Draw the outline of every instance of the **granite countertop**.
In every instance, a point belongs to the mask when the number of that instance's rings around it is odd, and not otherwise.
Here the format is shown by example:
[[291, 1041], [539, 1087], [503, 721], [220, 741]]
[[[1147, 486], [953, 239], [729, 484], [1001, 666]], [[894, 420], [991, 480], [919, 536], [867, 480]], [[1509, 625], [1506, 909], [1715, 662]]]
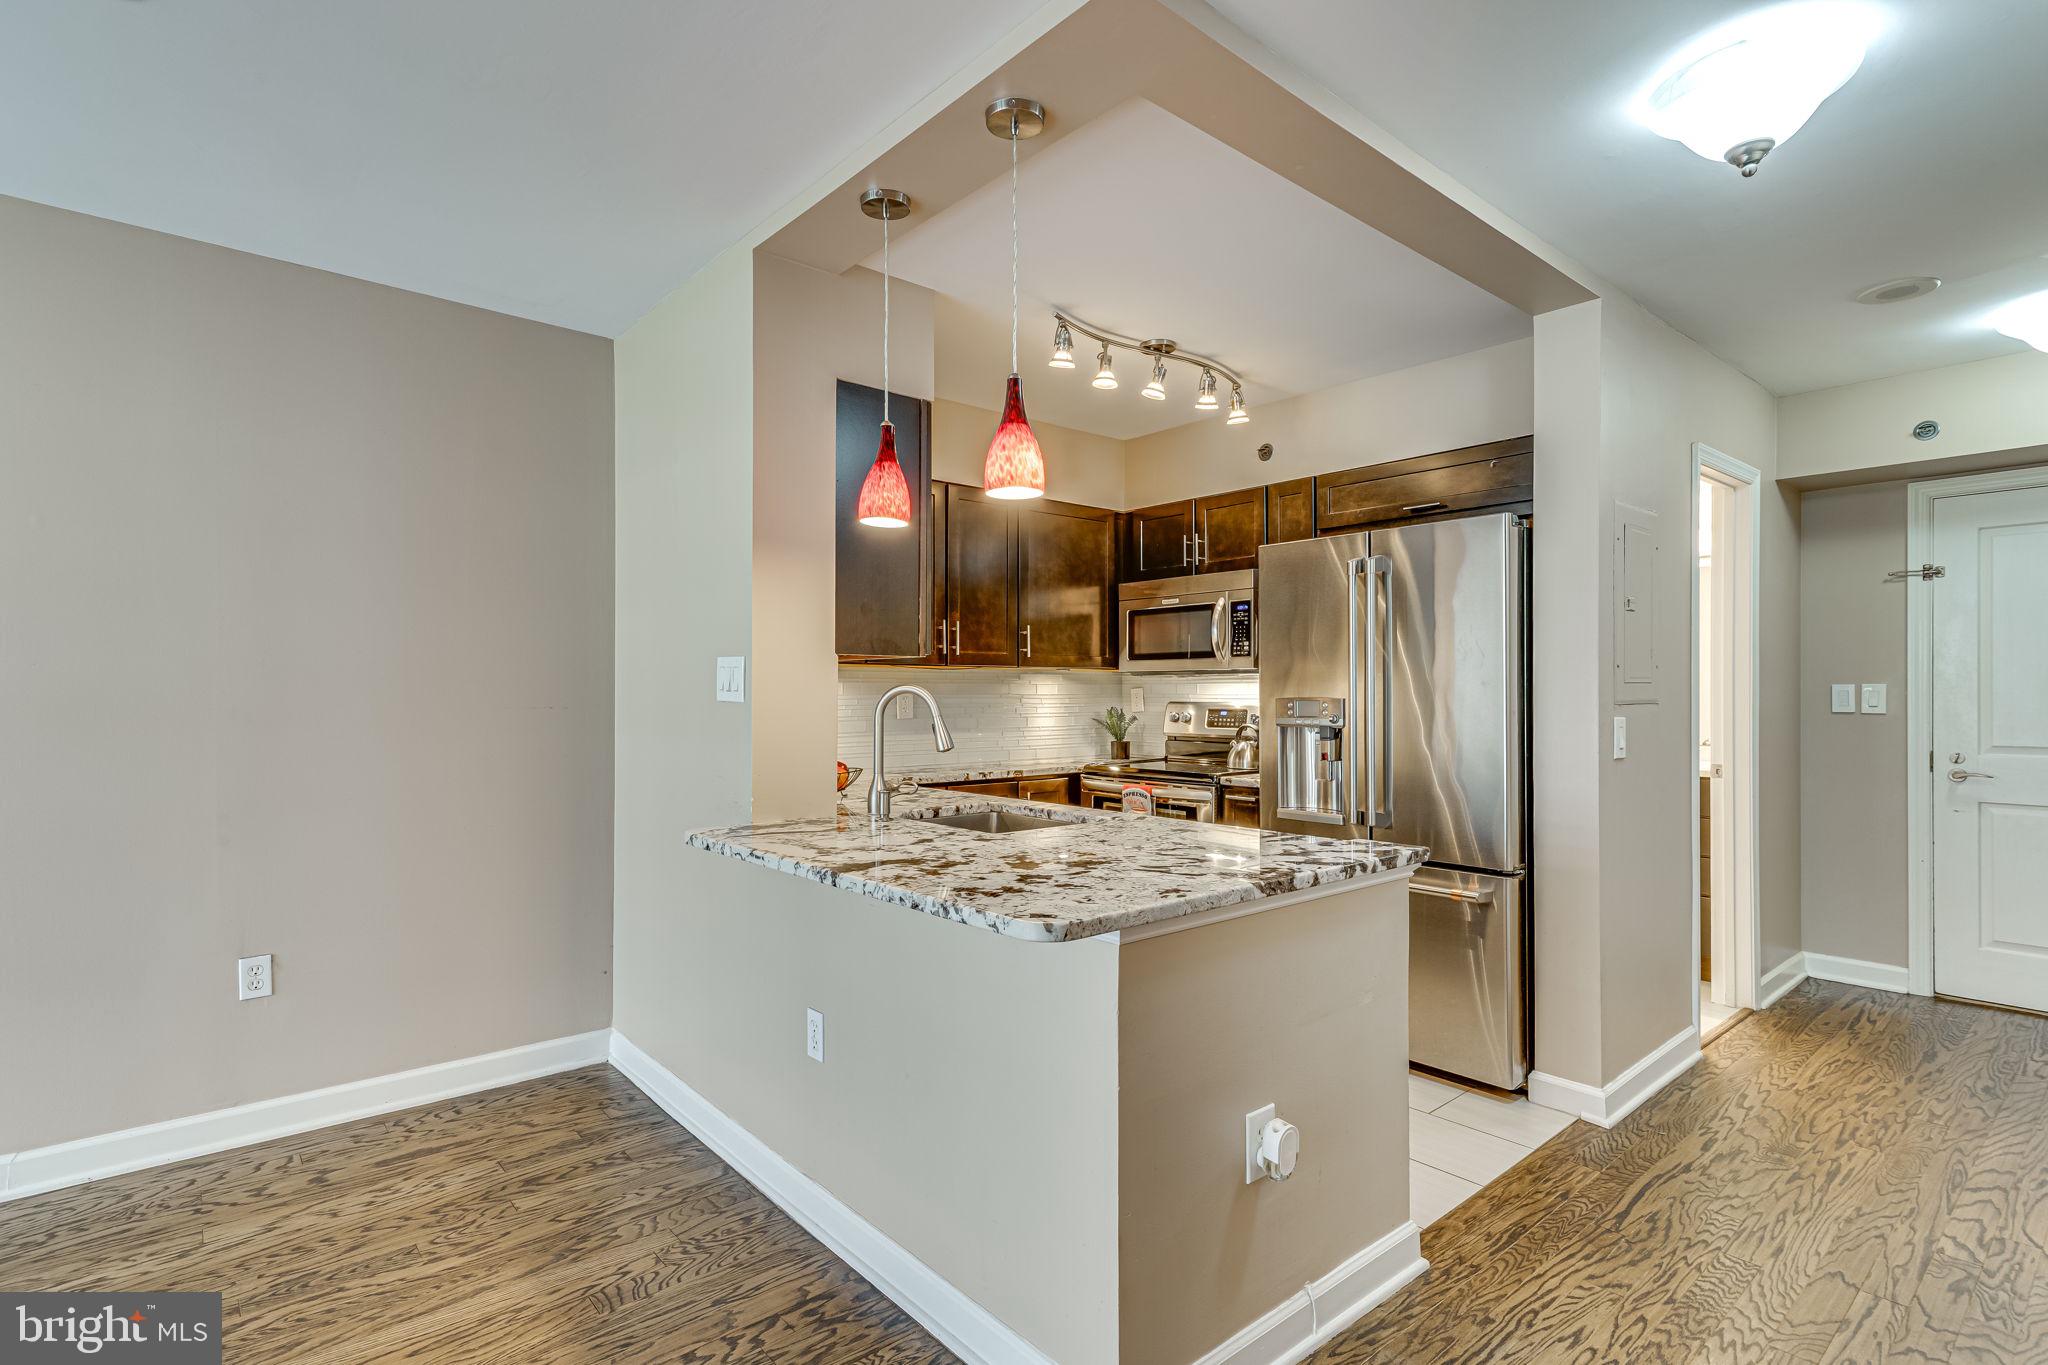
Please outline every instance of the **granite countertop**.
[[[1417, 866], [1428, 850], [1407, 845], [1327, 839], [943, 791], [912, 791], [895, 797], [893, 817], [876, 823], [863, 810], [842, 806], [835, 816], [695, 831], [686, 838], [695, 847], [1006, 936], [1037, 942], [1068, 942], [1216, 909]], [[922, 817], [992, 809], [1023, 811], [1060, 822], [1046, 829], [991, 834], [932, 824]]]

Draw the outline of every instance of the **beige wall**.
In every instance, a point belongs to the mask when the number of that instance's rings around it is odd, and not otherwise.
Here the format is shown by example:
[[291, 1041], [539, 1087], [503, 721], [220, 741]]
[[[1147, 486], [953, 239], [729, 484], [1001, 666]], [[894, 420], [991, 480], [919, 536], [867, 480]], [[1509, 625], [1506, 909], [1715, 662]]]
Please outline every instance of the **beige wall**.
[[[1301, 477], [1530, 434], [1534, 423], [1534, 343], [1526, 339], [1254, 408], [1250, 423], [1233, 428], [1212, 417], [1127, 442], [1126, 493], [1132, 507]], [[1273, 459], [1262, 463], [1255, 452], [1263, 442], [1274, 446]]]
[[[1906, 616], [1908, 585], [1884, 582], [1885, 574], [1906, 563], [1907, 501], [1904, 482], [1805, 494], [1802, 517], [1800, 670], [1804, 946], [1807, 951], [1904, 967], [1907, 959], [1907, 781], [1905, 759], [1908, 696]], [[1831, 682], [1888, 684], [1888, 709], [1884, 715], [1832, 714], [1829, 689]]]
[[[838, 379], [881, 386], [881, 276], [862, 268], [837, 277], [760, 251], [754, 262], [752, 607], [754, 616], [752, 775], [755, 820], [828, 814], [835, 803], [837, 660], [835, 641], [835, 559], [836, 396]], [[891, 391], [928, 400], [933, 392], [932, 294], [898, 280], [891, 285]]]
[[[1117, 950], [1104, 941], [1049, 945], [1021, 942], [696, 849], [684, 849], [678, 873], [689, 889], [660, 915], [620, 916], [617, 1028], [711, 1103], [1055, 1361], [1107, 1365], [1116, 1358]], [[804, 1049], [806, 1008], [826, 1015], [825, 1063], [809, 1061]]]
[[[612, 634], [612, 355], [608, 341], [6, 198], [0, 200], [0, 362], [8, 394], [0, 421], [0, 912], [0, 1151], [33, 1147], [605, 1027], [610, 1017]], [[236, 956], [273, 953], [276, 995], [238, 1003], [231, 985]]]
[[[1776, 403], [1766, 391], [1620, 295], [1537, 319], [1535, 687], [1537, 1070], [1582, 1084], [1604, 1085], [1692, 1022], [1692, 806], [1698, 763], [1691, 744], [1690, 520], [1693, 442], [1704, 443], [1761, 470], [1760, 619], [1760, 862], [1763, 971], [1799, 948], [1797, 669], [1797, 495], [1777, 490]], [[1613, 554], [1617, 502], [1655, 514], [1659, 548], [1655, 601], [1659, 678], [1653, 702], [1619, 707], [1614, 687]], [[1609, 759], [1611, 719], [1627, 717], [1629, 757]]]
[[[1812, 487], [1848, 480], [1959, 472], [1965, 469], [2025, 464], [2048, 456], [2048, 450], [2030, 456], [2030, 448], [2048, 446], [2048, 354], [2029, 352], [1790, 396], [1781, 401], [1782, 476]], [[1940, 422], [1942, 434], [1927, 443], [1913, 439], [1911, 429], [1924, 418]]]
[[[1122, 1365], [1177, 1365], [1194, 1361], [1409, 1219], [1407, 1168], [1407, 879], [1127, 944], [1121, 952], [1119, 998]], [[1269, 1102], [1302, 1132], [1300, 1164], [1289, 1181], [1243, 1183], [1243, 1116]]]
[[[1047, 497], [1086, 505], [1124, 510], [1128, 507], [1125, 484], [1126, 442], [1033, 420], [1032, 427], [1047, 461]], [[941, 399], [933, 404], [933, 465], [935, 478], [977, 486], [981, 485], [986, 453], [999, 418], [997, 411]]]

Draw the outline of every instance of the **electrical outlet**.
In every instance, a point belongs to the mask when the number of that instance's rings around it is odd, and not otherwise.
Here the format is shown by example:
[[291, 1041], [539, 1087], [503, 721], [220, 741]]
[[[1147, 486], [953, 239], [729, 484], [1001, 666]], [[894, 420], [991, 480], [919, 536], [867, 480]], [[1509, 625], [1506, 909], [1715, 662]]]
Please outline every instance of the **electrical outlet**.
[[1624, 760], [1627, 756], [1627, 717], [1615, 716], [1612, 722], [1612, 742], [1611, 757], [1615, 760]]
[[815, 1009], [807, 1009], [806, 1049], [809, 1059], [822, 1063], [824, 1059], [824, 1034], [825, 1022], [823, 1014]]
[[237, 975], [238, 979], [238, 999], [247, 1000], [272, 996], [272, 955], [265, 954], [238, 959]]
[[1244, 1115], [1244, 1150], [1245, 1184], [1254, 1185], [1267, 1177], [1260, 1160], [1259, 1151], [1265, 1125], [1276, 1116], [1276, 1106], [1270, 1103]]
[[1142, 714], [1145, 709], [1145, 695], [1142, 687], [1130, 687], [1129, 692], [1129, 711], [1134, 714]]
[[897, 697], [895, 703], [895, 714], [897, 719], [904, 720], [911, 720], [914, 715], [914, 697], [909, 694], [904, 694]]

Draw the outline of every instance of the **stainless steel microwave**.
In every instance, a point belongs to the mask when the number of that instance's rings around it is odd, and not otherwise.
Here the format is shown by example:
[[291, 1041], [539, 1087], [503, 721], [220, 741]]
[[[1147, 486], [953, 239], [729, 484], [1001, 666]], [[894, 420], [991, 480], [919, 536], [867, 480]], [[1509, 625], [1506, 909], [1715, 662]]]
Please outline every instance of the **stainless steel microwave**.
[[1127, 672], [1254, 671], [1257, 646], [1255, 571], [1244, 570], [1122, 584], [1119, 594], [1120, 667]]

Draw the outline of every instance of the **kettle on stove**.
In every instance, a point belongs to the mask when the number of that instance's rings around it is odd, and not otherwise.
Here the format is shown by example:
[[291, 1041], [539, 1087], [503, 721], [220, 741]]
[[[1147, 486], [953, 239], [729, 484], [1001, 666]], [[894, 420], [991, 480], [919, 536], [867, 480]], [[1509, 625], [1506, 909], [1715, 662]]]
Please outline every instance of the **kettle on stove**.
[[1255, 723], [1241, 726], [1231, 744], [1226, 759], [1227, 768], [1238, 771], [1257, 770], [1260, 766], [1258, 753], [1259, 737], [1259, 727]]

